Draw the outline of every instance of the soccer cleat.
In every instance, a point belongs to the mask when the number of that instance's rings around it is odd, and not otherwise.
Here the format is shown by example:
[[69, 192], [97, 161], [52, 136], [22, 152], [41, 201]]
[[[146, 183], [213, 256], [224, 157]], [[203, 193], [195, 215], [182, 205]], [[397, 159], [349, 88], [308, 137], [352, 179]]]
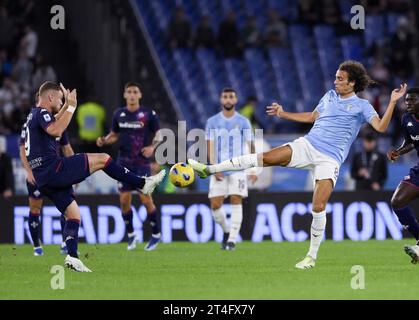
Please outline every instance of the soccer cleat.
[[306, 256], [303, 260], [296, 264], [295, 267], [299, 269], [307, 269], [314, 268], [315, 266], [315, 262], [316, 260], [309, 256]]
[[67, 255], [65, 259], [65, 266], [72, 270], [79, 272], [93, 272], [88, 268], [86, 267], [80, 259]]
[[161, 240], [161, 234], [157, 234], [159, 235], [153, 235], [148, 243], [144, 248], [145, 251], [151, 251], [155, 249]]
[[67, 247], [65, 242], [62, 242], [61, 245], [60, 250], [60, 254], [63, 255], [67, 255], [68, 252]]
[[227, 242], [225, 248], [225, 250], [230, 251], [234, 251], [236, 246], [235, 247], [235, 243], [231, 242]]
[[223, 238], [221, 245], [221, 249], [224, 250], [226, 250], [227, 242], [229, 237], [229, 233], [224, 233]]
[[419, 246], [417, 245], [405, 245], [404, 248], [405, 252], [412, 258], [411, 263], [413, 264], [417, 264], [419, 261]]
[[35, 247], [34, 250], [34, 256], [42, 256], [44, 255], [43, 248], [41, 247]]
[[163, 180], [166, 174], [166, 172], [164, 169], [155, 175], [148, 177], [142, 177], [145, 179], [145, 183], [142, 189], [140, 189], [141, 192], [146, 195], [150, 195], [154, 190], [159, 183]]
[[128, 236], [128, 245], [127, 250], [130, 251], [136, 249], [136, 243], [138, 242], [138, 238], [136, 234], [135, 234], [131, 236]]
[[203, 179], [208, 177], [209, 175], [208, 171], [207, 170], [207, 165], [200, 163], [197, 161], [193, 159], [188, 159], [188, 163], [197, 173], [199, 177]]

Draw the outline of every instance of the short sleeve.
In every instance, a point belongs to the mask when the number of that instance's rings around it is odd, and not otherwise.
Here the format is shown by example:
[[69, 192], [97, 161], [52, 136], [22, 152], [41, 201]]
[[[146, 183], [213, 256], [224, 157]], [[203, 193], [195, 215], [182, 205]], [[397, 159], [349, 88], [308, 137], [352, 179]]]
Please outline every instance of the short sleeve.
[[25, 124], [22, 128], [21, 133], [19, 139], [19, 146], [20, 146], [25, 144], [26, 132], [26, 126]]
[[118, 111], [116, 111], [113, 116], [112, 123], [112, 131], [116, 133], [119, 133], [120, 131], [120, 129], [118, 121], [118, 115], [119, 115]]
[[151, 132], [155, 133], [156, 132], [160, 129], [159, 118], [157, 114], [153, 109], [151, 112], [151, 113], [149, 125]]
[[60, 145], [63, 146], [68, 145], [69, 143], [68, 134], [66, 130], [65, 130], [62, 135], [60, 141]]
[[365, 122], [370, 123], [373, 118], [378, 115], [376, 111], [373, 106], [369, 103], [365, 103], [364, 105], [363, 103], [362, 109], [363, 117]]
[[247, 119], [245, 119], [243, 127], [243, 133], [244, 141], [253, 141], [254, 139], [253, 130], [250, 121]]
[[41, 112], [37, 113], [37, 119], [40, 126], [45, 130], [49, 127], [48, 126], [55, 122], [55, 118], [47, 111], [44, 108]]
[[313, 110], [319, 113], [320, 115], [324, 110], [324, 102], [327, 98], [329, 94], [329, 92], [327, 92], [320, 100], [315, 109]]
[[211, 121], [209, 119], [206, 124], [205, 133], [206, 131], [206, 140], [214, 141], [215, 139], [216, 134], [215, 129], [213, 126]]

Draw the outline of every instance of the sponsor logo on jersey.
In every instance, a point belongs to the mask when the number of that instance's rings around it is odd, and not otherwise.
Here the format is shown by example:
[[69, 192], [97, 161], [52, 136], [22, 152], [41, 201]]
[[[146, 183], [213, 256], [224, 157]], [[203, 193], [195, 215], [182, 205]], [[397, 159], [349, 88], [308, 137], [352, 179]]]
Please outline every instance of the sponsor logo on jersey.
[[144, 127], [144, 123], [137, 121], [135, 122], [119, 122], [119, 126], [120, 128], [133, 129], [139, 129]]

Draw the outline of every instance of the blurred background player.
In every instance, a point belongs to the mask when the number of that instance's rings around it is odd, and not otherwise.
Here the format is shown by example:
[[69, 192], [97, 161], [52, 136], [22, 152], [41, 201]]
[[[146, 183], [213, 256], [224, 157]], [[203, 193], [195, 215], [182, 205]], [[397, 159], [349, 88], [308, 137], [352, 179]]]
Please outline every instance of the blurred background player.
[[372, 190], [377, 191], [382, 189], [387, 178], [387, 165], [386, 156], [377, 149], [377, 137], [373, 132], [369, 131], [364, 134], [363, 141], [363, 150], [355, 154], [352, 161], [351, 172], [351, 176], [356, 182], [356, 190]]
[[[159, 141], [158, 137], [159, 123], [158, 117], [154, 110], [148, 108], [140, 105], [142, 94], [139, 84], [130, 82], [125, 85], [123, 97], [126, 101], [126, 106], [117, 110], [113, 116], [111, 132], [107, 136], [97, 138], [97, 145], [100, 147], [120, 141], [119, 147], [118, 163], [140, 176], [151, 176], [151, 158]], [[122, 215], [126, 225], [126, 229], [128, 237], [128, 250], [132, 250], [136, 248], [136, 243], [138, 239], [133, 227], [133, 212], [131, 207], [132, 199], [132, 192], [138, 189], [133, 185], [121, 182], [119, 182], [120, 204]], [[139, 198], [146, 208], [147, 212], [147, 221], [149, 221], [152, 231], [151, 239], [145, 247], [145, 250], [149, 251], [156, 248], [161, 239], [159, 216], [151, 195], [147, 195], [140, 193]]]
[[305, 269], [314, 268], [319, 248], [324, 235], [326, 224], [326, 206], [337, 181], [340, 166], [347, 157], [349, 150], [363, 123], [368, 123], [379, 132], [386, 132], [397, 102], [406, 93], [406, 85], [401, 85], [399, 89], [392, 92], [390, 101], [382, 120], [367, 100], [359, 98], [356, 93], [363, 91], [366, 87], [373, 83], [362, 64], [355, 61], [346, 61], [341, 63], [335, 75], [335, 90], [329, 90], [322, 98], [313, 112], [297, 113], [285, 112], [282, 106], [276, 103], [267, 107], [267, 114], [285, 119], [300, 122], [313, 123], [313, 127], [307, 135], [292, 142], [263, 153], [246, 155], [230, 159], [219, 164], [206, 166], [190, 158], [189, 162], [202, 178], [219, 172], [243, 170], [254, 167], [271, 166], [279, 166], [311, 170], [313, 174], [314, 186], [310, 248], [305, 258], [294, 266], [299, 269]]
[[[411, 235], [418, 241], [415, 245], [408, 245], [404, 246], [405, 252], [412, 257], [412, 263], [416, 264], [419, 260], [419, 226], [414, 213], [409, 206], [410, 203], [419, 197], [419, 164], [410, 169], [410, 172], [400, 183], [395, 191], [391, 200], [391, 204], [393, 209], [404, 229], [408, 230]], [[387, 155], [390, 161], [395, 161], [401, 156], [415, 149], [419, 157], [419, 87], [408, 89], [405, 100], [407, 113], [402, 117], [402, 128], [405, 138], [403, 143], [398, 149], [389, 151]]]
[[[206, 126], [206, 135], [208, 154], [208, 159], [210, 164], [219, 163], [228, 159], [249, 153], [250, 150], [254, 150], [252, 143], [252, 127], [248, 119], [236, 112], [235, 108], [238, 102], [237, 95], [234, 89], [230, 88], [225, 88], [221, 94], [220, 101], [222, 108], [221, 112], [208, 119]], [[222, 227], [224, 234], [222, 245], [222, 249], [229, 250], [234, 250], [237, 238], [239, 234], [243, 217], [242, 200], [248, 196], [247, 180], [247, 176], [245, 172], [224, 173], [219, 172], [210, 177], [209, 196], [213, 219]], [[230, 195], [231, 211], [231, 226], [228, 226], [225, 212], [223, 208], [224, 199]], [[253, 173], [250, 177], [253, 183], [258, 179]]]

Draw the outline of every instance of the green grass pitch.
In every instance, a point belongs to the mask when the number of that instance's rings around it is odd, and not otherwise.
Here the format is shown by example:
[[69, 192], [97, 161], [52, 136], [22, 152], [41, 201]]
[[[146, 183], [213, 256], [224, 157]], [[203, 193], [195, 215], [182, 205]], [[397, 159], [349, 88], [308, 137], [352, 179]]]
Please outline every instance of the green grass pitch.
[[[110, 245], [80, 245], [81, 258], [93, 272], [83, 274], [65, 269], [65, 290], [52, 290], [50, 283], [53, 276], [50, 272], [52, 265], [63, 265], [64, 257], [60, 255], [58, 246], [45, 246], [45, 255], [41, 257], [33, 257], [31, 246], [0, 245], [0, 299], [211, 299], [392, 299], [419, 299], [419, 265], [411, 265], [409, 257], [403, 252], [403, 244], [410, 241], [389, 241], [346, 242], [325, 241], [321, 246], [316, 268], [311, 270], [298, 270], [293, 267], [306, 253], [309, 243], [274, 243], [267, 241], [260, 243], [240, 242], [234, 252], [220, 251], [218, 243], [197, 244], [182, 242], [160, 245], [155, 251], [145, 252], [140, 244], [136, 251], [126, 252], [126, 244]], [[362, 265], [365, 271], [365, 289], [351, 289], [351, 267], [355, 265]]]

